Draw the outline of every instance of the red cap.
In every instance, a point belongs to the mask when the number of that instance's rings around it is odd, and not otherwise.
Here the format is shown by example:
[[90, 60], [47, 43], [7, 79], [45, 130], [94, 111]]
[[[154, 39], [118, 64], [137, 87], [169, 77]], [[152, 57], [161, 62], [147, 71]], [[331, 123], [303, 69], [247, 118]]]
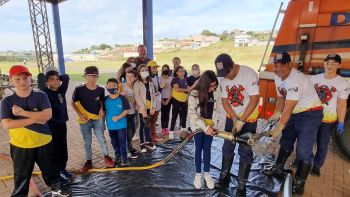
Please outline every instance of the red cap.
[[32, 76], [32, 75], [29, 71], [27, 67], [20, 65], [15, 65], [11, 67], [9, 71], [9, 73], [10, 77], [22, 73], [26, 74], [28, 76]]

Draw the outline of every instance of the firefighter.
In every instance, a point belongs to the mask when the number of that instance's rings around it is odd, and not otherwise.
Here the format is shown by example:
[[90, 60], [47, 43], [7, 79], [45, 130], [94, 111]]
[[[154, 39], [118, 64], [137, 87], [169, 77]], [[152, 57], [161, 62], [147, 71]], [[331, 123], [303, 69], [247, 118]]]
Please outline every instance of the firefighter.
[[[241, 135], [248, 132], [256, 133], [258, 110], [257, 106], [259, 99], [259, 90], [258, 77], [255, 71], [249, 67], [236, 64], [228, 54], [221, 54], [215, 59], [215, 63], [218, 77], [225, 77], [221, 80], [220, 87], [221, 97], [226, 114], [225, 131], [231, 132], [232, 130], [237, 135]], [[238, 150], [240, 157], [238, 177], [238, 183], [236, 192], [236, 196], [246, 196], [246, 185], [253, 159], [253, 154], [250, 146], [242, 144], [240, 144]], [[217, 189], [224, 189], [228, 188], [230, 181], [230, 172], [234, 157], [234, 151], [236, 144], [225, 140], [222, 149], [223, 154], [222, 161], [222, 166], [220, 176], [216, 184], [215, 185]]]
[[317, 135], [317, 131], [321, 123], [323, 115], [323, 108], [318, 96], [310, 79], [302, 73], [294, 68], [291, 63], [291, 58], [289, 54], [285, 52], [279, 52], [274, 58], [274, 64], [275, 80], [277, 95], [278, 96], [275, 111], [269, 121], [275, 121], [279, 120], [275, 128], [272, 129], [269, 134], [275, 139], [282, 133], [282, 136], [280, 140], [280, 150], [276, 162], [272, 168], [263, 171], [264, 175], [273, 176], [277, 178], [284, 178], [284, 165], [287, 159], [293, 151], [295, 141], [297, 141], [296, 146], [296, 156], [298, 160], [296, 173], [292, 183], [292, 194], [302, 194], [304, 190], [304, 186], [311, 168], [313, 146], [316, 141]]

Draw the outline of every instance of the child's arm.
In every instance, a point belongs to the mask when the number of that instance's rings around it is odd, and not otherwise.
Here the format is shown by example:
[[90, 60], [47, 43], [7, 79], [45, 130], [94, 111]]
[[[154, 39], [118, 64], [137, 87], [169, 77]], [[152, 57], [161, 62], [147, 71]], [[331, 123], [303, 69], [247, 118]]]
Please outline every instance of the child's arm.
[[13, 115], [18, 116], [23, 116], [25, 117], [34, 119], [40, 121], [47, 121], [51, 119], [52, 115], [52, 110], [51, 108], [47, 108], [42, 111], [33, 112], [29, 111], [27, 111], [23, 109], [22, 108], [15, 105], [13, 105], [12, 110]]
[[180, 86], [177, 84], [173, 84], [173, 88], [176, 90], [174, 91], [187, 93], [188, 91], [188, 89], [183, 89], [178, 87]]
[[2, 119], [1, 121], [2, 125], [5, 129], [9, 129], [25, 127], [29, 125], [31, 125], [37, 123], [39, 123], [34, 119], [30, 118], [26, 118], [24, 119], [20, 119], [16, 120], [12, 119]]
[[61, 86], [60, 87], [60, 88], [62, 92], [66, 93], [68, 88], [70, 77], [69, 79], [69, 75], [65, 74], [61, 75], [60, 74], [59, 78], [62, 82]]
[[115, 122], [123, 118], [128, 115], [128, 113], [130, 109], [130, 105], [128, 100], [124, 96], [120, 95], [120, 99], [122, 100], [123, 108], [124, 109], [122, 113], [120, 115], [116, 116], [113, 117], [113, 119]]

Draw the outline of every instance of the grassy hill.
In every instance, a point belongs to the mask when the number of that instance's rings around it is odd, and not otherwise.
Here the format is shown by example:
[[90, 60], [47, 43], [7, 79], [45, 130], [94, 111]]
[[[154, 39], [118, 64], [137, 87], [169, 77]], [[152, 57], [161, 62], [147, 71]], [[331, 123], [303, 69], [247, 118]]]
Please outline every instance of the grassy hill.
[[[180, 50], [169, 52], [164, 52], [156, 54], [156, 60], [160, 65], [169, 64], [172, 68], [172, 64], [171, 62], [172, 58], [176, 56], [181, 58], [182, 64], [186, 69], [190, 70], [191, 65], [195, 63], [199, 64], [202, 71], [210, 69], [211, 70], [215, 70], [214, 61], [217, 55], [221, 53], [229, 53], [237, 63], [250, 66], [256, 70], [258, 69], [265, 47], [266, 46], [239, 47], [235, 47], [233, 42], [226, 41], [224, 42], [220, 42], [207, 47], [195, 50]], [[104, 83], [107, 78], [114, 77], [117, 71], [125, 60], [118, 60], [114, 61], [108, 61], [86, 62], [66, 62], [65, 64], [67, 73], [70, 74], [72, 79], [78, 81], [82, 81], [83, 79], [82, 75], [85, 67], [93, 65], [97, 66], [100, 70], [101, 76], [99, 80], [100, 83]], [[16, 64], [22, 64], [22, 62], [0, 62], [1, 73], [7, 74], [10, 67]], [[27, 66], [35, 77], [38, 73], [36, 62], [27, 62]]]

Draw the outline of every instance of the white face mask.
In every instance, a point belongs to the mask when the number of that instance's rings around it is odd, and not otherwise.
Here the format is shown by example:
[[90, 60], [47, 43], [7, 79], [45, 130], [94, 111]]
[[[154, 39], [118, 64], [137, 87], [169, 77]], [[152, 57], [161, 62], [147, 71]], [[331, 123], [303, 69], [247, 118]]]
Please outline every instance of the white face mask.
[[131, 68], [134, 68], [136, 67], [136, 63], [131, 63], [129, 64], [133, 67]]
[[149, 75], [149, 72], [148, 71], [144, 71], [140, 73], [142, 79], [146, 79]]

